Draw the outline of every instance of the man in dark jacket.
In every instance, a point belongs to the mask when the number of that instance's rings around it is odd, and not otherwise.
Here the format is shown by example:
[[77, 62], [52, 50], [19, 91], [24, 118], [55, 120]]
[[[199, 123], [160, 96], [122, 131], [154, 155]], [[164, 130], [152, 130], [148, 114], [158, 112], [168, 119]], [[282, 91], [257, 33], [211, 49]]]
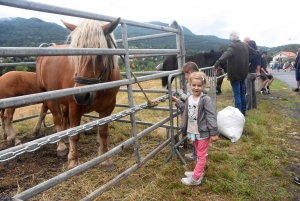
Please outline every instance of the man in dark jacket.
[[216, 62], [214, 65], [216, 68], [222, 62], [228, 62], [227, 69], [227, 76], [230, 81], [232, 87], [234, 98], [235, 103], [235, 107], [239, 109], [244, 116], [246, 115], [246, 107], [245, 84], [245, 80], [247, 76], [249, 69], [249, 61], [255, 57], [255, 50], [246, 44], [240, 41], [237, 32], [234, 31], [230, 34], [229, 39], [232, 43], [223, 54]]
[[261, 54], [261, 57], [259, 61], [258, 62], [258, 66], [260, 66], [260, 78], [263, 80], [260, 93], [263, 94], [270, 94], [270, 86], [272, 83], [274, 79], [270, 72], [267, 68], [266, 61], [267, 52], [265, 51], [264, 50]]
[[294, 91], [298, 92], [300, 91], [299, 86], [300, 88], [300, 46], [298, 49], [298, 53], [297, 51], [296, 56], [297, 54], [296, 59], [294, 66], [295, 70], [295, 74], [297, 83], [297, 88], [294, 89]]

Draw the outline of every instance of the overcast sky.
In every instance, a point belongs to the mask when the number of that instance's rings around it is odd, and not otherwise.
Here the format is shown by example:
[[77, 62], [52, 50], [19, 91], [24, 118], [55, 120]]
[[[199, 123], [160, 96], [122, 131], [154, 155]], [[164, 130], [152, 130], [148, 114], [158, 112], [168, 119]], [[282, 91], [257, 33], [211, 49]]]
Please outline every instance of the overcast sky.
[[[253, 0], [249, 1], [233, 0], [181, 0], [183, 1], [169, 0], [93, 0], [34, 0], [38, 2], [85, 11], [113, 17], [120, 17], [127, 20], [131, 20], [141, 22], [158, 21], [163, 22], [168, 24], [175, 20], [181, 25], [186, 27], [192, 31], [195, 35], [214, 35], [218, 37], [228, 39], [230, 32], [234, 30], [238, 32], [241, 40], [247, 36], [256, 41], [257, 45], [262, 46], [274, 47], [289, 44], [300, 44], [300, 26], [298, 22], [299, 18], [299, 1], [293, 0], [278, 1], [270, 0]], [[48, 22], [54, 22], [62, 26], [60, 19], [76, 24], [82, 19], [58, 15], [26, 10], [4, 6], [0, 5], [0, 18], [15, 17], [23, 17], [25, 18], [36, 17]]]

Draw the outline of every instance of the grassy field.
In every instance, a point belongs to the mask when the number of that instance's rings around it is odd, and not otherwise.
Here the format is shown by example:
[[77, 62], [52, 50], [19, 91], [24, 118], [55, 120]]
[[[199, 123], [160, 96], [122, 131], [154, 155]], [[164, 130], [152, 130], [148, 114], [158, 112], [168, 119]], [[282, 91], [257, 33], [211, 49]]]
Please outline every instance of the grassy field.
[[[192, 171], [195, 165], [194, 161], [188, 161], [185, 167], [175, 155], [168, 163], [164, 163], [171, 150], [169, 145], [143, 166], [95, 200], [174, 200], [178, 201], [193, 200], [233, 201], [237, 200], [295, 200], [300, 199], [300, 187], [293, 183], [293, 176], [300, 176], [299, 155], [299, 107], [300, 101], [298, 95], [276, 79], [272, 85], [271, 95], [264, 95], [258, 94], [258, 110], [248, 110], [243, 134], [240, 140], [234, 143], [221, 136], [217, 142], [210, 144], [207, 163], [208, 167], [201, 185], [192, 187], [183, 185], [180, 181], [184, 176], [184, 171]], [[29, 200], [79, 200], [95, 190], [128, 168], [136, 162], [132, 146], [127, 148], [122, 152], [113, 157], [117, 168], [111, 172], [105, 172], [95, 167], [60, 184]], [[145, 156], [166, 139], [166, 129], [160, 128], [139, 140], [139, 145], [141, 157]], [[97, 155], [97, 143], [95, 143], [95, 136], [96, 130], [92, 130], [91, 133], [81, 134], [79, 156], [82, 163], [91, 159]], [[129, 124], [114, 122], [110, 125], [110, 142], [112, 147], [131, 137], [131, 128]], [[228, 81], [224, 81], [223, 88], [223, 94], [217, 97], [217, 112], [228, 106], [233, 106], [231, 88]], [[148, 110], [144, 110], [136, 114], [136, 120], [155, 122], [167, 116], [168, 112]], [[61, 162], [54, 158], [52, 163], [57, 164], [51, 168], [51, 174], [46, 175], [50, 178], [66, 171], [66, 161]], [[144, 88], [161, 88], [159, 80], [141, 83]], [[16, 193], [26, 189], [31, 185], [24, 185], [21, 180], [17, 178], [17, 189], [12, 189], [11, 193]], [[47, 179], [47, 176], [37, 179], [35, 173], [26, 173], [32, 175], [29, 184], [33, 185]], [[17, 123], [16, 130], [23, 133], [30, 133], [24, 123]], [[135, 104], [147, 102], [142, 94], [135, 93]], [[127, 94], [119, 92], [117, 103], [127, 103]], [[48, 170], [47, 162], [43, 162], [38, 168]], [[20, 157], [14, 161], [16, 167], [20, 166], [19, 162], [25, 160]], [[148, 94], [150, 100], [162, 94]], [[192, 150], [179, 149], [183, 155]], [[138, 126], [138, 133], [148, 126]], [[9, 164], [0, 165], [0, 170], [4, 170]], [[50, 152], [55, 151], [55, 145], [50, 145]], [[23, 157], [36, 157], [30, 153]], [[168, 101], [158, 106], [168, 106]], [[116, 108], [115, 113], [125, 108]], [[85, 117], [82, 121], [89, 121]]]

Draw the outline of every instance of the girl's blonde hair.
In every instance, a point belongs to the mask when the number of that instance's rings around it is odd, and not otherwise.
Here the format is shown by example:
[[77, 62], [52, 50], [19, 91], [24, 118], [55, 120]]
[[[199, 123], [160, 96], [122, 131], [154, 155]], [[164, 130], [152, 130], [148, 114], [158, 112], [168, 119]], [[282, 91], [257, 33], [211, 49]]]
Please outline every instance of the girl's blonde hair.
[[192, 81], [192, 79], [198, 79], [202, 81], [202, 83], [204, 86], [205, 87], [207, 83], [207, 78], [204, 72], [200, 71], [201, 72], [194, 72], [190, 74], [189, 79], [189, 83], [193, 82]]

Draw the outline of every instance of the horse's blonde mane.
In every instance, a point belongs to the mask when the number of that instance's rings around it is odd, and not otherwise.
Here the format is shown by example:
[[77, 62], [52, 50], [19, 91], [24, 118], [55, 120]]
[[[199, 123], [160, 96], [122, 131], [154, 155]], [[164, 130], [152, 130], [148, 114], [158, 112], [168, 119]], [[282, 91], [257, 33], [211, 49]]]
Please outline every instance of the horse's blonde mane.
[[[105, 23], [101, 21], [96, 20], [84, 19], [77, 26], [77, 28], [70, 33], [67, 38], [68, 42], [71, 38], [70, 48], [108, 48], [107, 40], [106, 39], [102, 27]], [[69, 56], [71, 62], [75, 68], [75, 72], [78, 72], [80, 70], [79, 67], [85, 67], [89, 61], [92, 61], [94, 72], [95, 74], [95, 68], [97, 61], [98, 55], [80, 55], [76, 56]], [[109, 60], [109, 55], [102, 55], [103, 65], [113, 65], [117, 69], [118, 63], [117, 57], [118, 56], [114, 55], [112, 61]], [[113, 33], [110, 33], [111, 37], [115, 44], [115, 39]], [[114, 48], [113, 44], [108, 45], [112, 48]], [[110, 62], [114, 62], [112, 64]]]

